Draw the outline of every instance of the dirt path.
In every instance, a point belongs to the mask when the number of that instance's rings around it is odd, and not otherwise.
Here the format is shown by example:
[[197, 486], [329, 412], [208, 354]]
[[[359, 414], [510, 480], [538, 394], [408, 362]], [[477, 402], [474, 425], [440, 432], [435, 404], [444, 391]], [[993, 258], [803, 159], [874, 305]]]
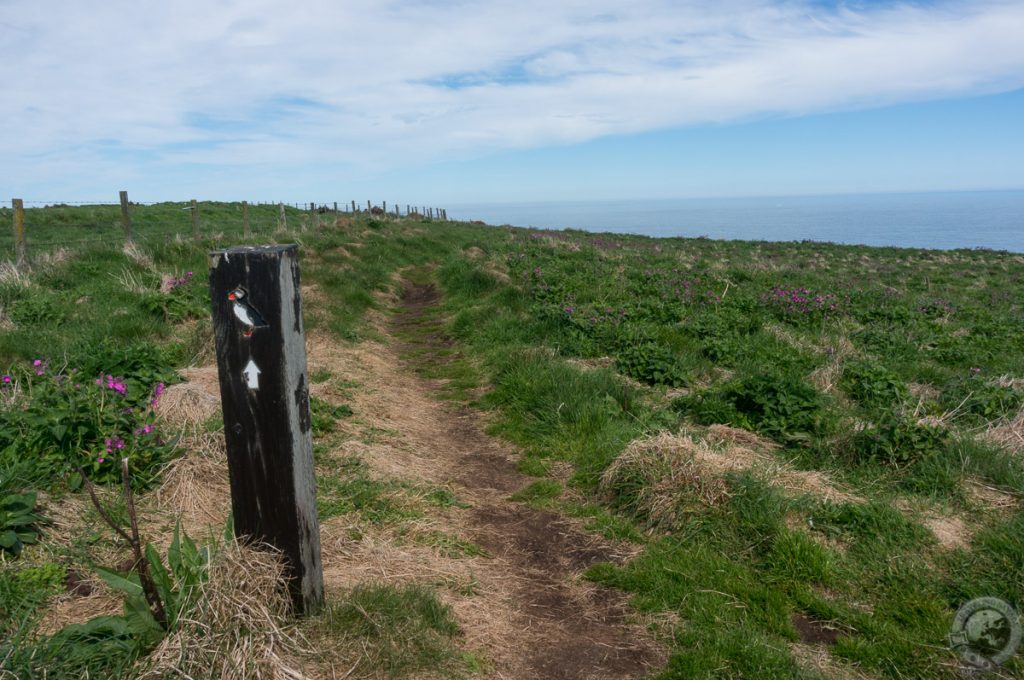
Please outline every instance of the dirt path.
[[433, 286], [408, 284], [403, 292], [402, 311], [382, 329], [398, 335], [416, 329], [412, 344], [395, 341], [344, 346], [322, 339], [315, 340], [310, 355], [311, 369], [321, 366], [350, 377], [362, 387], [351, 396], [356, 414], [364, 414], [361, 427], [375, 436], [354, 438], [343, 445], [344, 453], [359, 455], [378, 476], [447, 486], [466, 507], [446, 508], [421, 521], [418, 530], [456, 536], [486, 549], [486, 555], [446, 557], [414, 541], [400, 540], [386, 533], [361, 533], [358, 541], [342, 517], [323, 524], [325, 578], [329, 587], [372, 579], [397, 582], [424, 581], [447, 586], [444, 597], [453, 607], [466, 635], [466, 647], [483, 653], [491, 678], [554, 680], [642, 678], [664, 663], [663, 653], [631, 614], [624, 595], [581, 580], [580, 573], [597, 562], [623, 562], [636, 547], [613, 545], [585, 531], [573, 520], [509, 500], [509, 495], [533, 481], [516, 471], [516, 453], [510, 446], [486, 434], [481, 413], [440, 400], [435, 393], [440, 384], [418, 377], [410, 363], [444, 361], [451, 344], [428, 313], [440, 298]]

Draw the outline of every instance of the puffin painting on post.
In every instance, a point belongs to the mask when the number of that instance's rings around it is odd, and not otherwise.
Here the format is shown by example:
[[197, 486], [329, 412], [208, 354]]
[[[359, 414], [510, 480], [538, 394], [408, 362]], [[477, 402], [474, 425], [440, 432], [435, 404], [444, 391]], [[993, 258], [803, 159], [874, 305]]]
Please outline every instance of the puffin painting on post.
[[232, 306], [235, 317], [245, 326], [242, 332], [244, 337], [250, 337], [256, 328], [263, 327], [267, 325], [261, 314], [246, 300], [247, 294], [243, 288], [238, 287], [229, 292], [228, 299], [232, 301]]

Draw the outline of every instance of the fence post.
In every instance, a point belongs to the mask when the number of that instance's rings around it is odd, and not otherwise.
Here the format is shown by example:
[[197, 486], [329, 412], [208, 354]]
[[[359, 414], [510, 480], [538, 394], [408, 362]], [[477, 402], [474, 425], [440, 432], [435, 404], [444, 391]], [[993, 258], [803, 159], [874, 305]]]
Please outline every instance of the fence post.
[[323, 584], [309, 404], [309, 387], [300, 295], [298, 246], [290, 245], [234, 247], [210, 253], [210, 291], [235, 531], [236, 535], [268, 543], [283, 552], [287, 565], [290, 595], [299, 614], [313, 614], [323, 603]]
[[351, 201], [352, 213], [355, 214], [356, 212], [356, 204], [355, 200], [353, 200]]
[[196, 199], [192, 199], [190, 203], [191, 209], [192, 231], [193, 239], [197, 241], [199, 240], [199, 222], [198, 205]]
[[24, 212], [23, 200], [19, 198], [12, 199], [13, 217], [13, 225], [15, 248], [15, 259], [16, 267], [21, 268], [27, 263], [27, 248], [26, 244]]
[[122, 225], [125, 235], [125, 239], [127, 243], [132, 243], [133, 239], [132, 230], [132, 224], [130, 212], [130, 205], [128, 200], [127, 191], [123, 190], [119, 192]]
[[338, 203], [335, 201], [333, 204], [333, 213], [336, 218], [338, 215]]
[[386, 201], [383, 201], [382, 204], [382, 210], [385, 215], [386, 215], [387, 211], [387, 206]]
[[279, 204], [279, 212], [278, 219], [277, 230], [282, 231], [287, 230], [287, 220], [285, 208], [283, 202]]
[[247, 201], [242, 201], [241, 205], [243, 226], [243, 236], [246, 240], [251, 237], [251, 230], [249, 216], [249, 206]]

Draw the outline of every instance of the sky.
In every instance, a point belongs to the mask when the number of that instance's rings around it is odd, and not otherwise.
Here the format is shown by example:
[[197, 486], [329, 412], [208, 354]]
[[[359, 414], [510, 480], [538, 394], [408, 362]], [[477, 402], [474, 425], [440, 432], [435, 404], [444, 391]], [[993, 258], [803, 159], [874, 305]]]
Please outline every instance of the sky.
[[419, 204], [1008, 189], [1024, 188], [1024, 1], [877, 2], [786, 0], [614, 0], [309, 0], [287, 3], [271, 0], [106, 0], [100, 4], [66, 0], [0, 0], [0, 193], [37, 201], [115, 201], [121, 188], [135, 201], [182, 200], [386, 201]]

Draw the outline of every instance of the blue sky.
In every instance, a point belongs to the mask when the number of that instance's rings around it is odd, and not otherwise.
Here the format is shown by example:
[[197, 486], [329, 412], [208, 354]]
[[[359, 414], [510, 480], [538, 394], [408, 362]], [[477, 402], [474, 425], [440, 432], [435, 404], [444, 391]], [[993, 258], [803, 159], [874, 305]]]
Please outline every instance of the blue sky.
[[677, 0], [562, 0], [479, 1], [413, 0], [285, 3], [257, 0], [244, 3], [188, 0], [173, 3], [0, 0], [0, 73], [6, 88], [0, 103], [0, 188], [28, 200], [113, 200], [122, 188], [135, 200], [230, 199], [308, 201], [382, 200], [434, 205], [458, 203], [1024, 188], [1024, 2], [834, 2], [735, 0], [712, 3]]

